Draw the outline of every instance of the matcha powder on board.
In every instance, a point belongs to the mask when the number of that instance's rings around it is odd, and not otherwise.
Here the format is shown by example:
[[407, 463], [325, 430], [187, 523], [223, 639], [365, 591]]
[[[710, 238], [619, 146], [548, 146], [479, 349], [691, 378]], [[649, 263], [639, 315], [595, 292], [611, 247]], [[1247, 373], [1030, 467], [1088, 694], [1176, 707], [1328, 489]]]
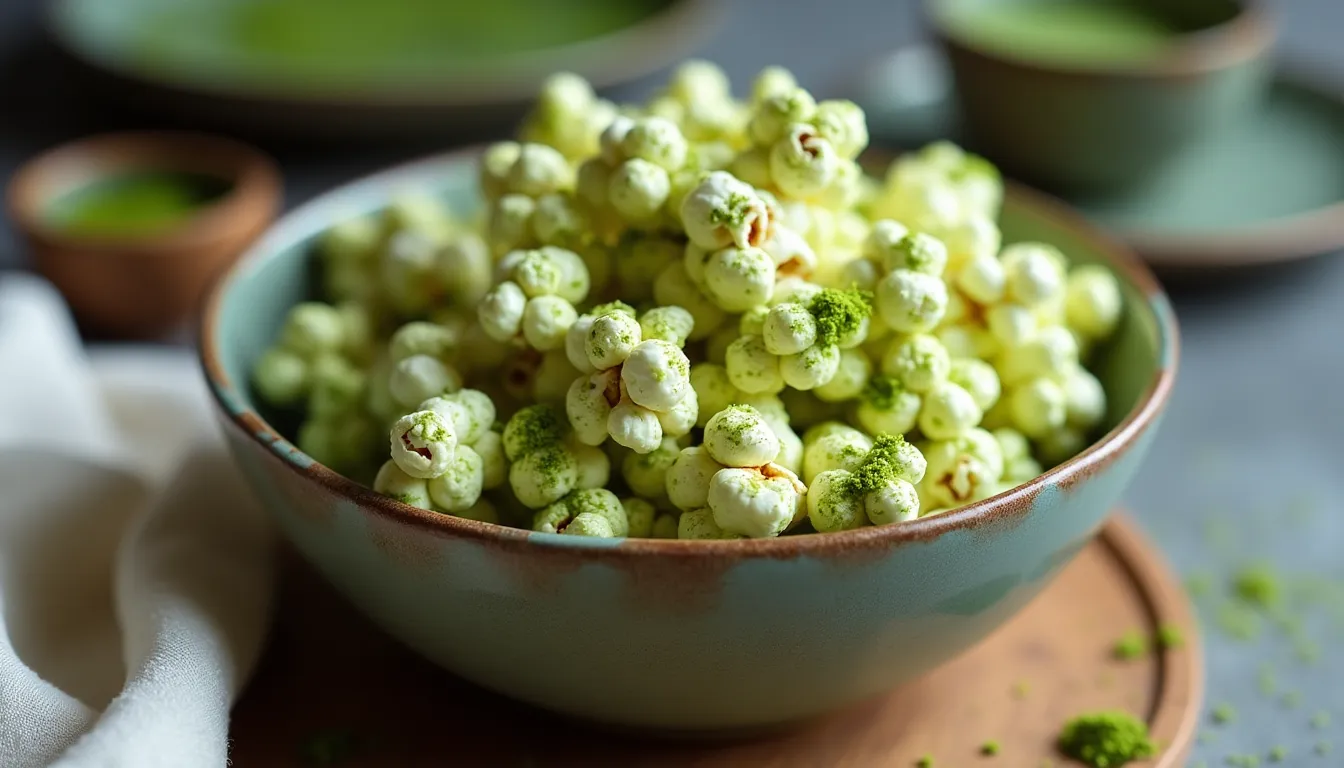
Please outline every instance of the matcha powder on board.
[[1058, 746], [1062, 753], [1095, 768], [1115, 768], [1155, 755], [1156, 749], [1150, 738], [1146, 724], [1127, 713], [1115, 711], [1081, 715], [1066, 723], [1058, 739]]

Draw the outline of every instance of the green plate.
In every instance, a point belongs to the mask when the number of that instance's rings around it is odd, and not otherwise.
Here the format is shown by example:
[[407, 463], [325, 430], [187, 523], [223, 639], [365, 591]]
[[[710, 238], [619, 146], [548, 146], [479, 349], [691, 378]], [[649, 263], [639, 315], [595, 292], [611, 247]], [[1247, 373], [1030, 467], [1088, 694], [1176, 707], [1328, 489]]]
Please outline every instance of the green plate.
[[259, 127], [300, 134], [439, 134], [491, 120], [506, 113], [516, 119], [548, 74], [564, 70], [578, 72], [600, 87], [636, 79], [684, 56], [701, 42], [720, 8], [713, 0], [276, 0], [56, 0], [50, 6], [49, 27], [58, 44], [93, 71], [129, 87], [134, 97], [179, 112], [186, 111], [243, 128]]
[[[1218, 267], [1251, 265], [1301, 258], [1344, 249], [1344, 89], [1323, 84], [1325, 79], [1297, 67], [1276, 77], [1259, 114], [1241, 124], [1228, 126], [1156, 173], [1143, 189], [1106, 199], [1071, 199], [1071, 203], [1096, 223], [1119, 235], [1152, 263], [1166, 267]], [[957, 117], [951, 98], [952, 80], [940, 53], [922, 46], [896, 51], [865, 69], [851, 95], [868, 110], [873, 138], [906, 147], [940, 138], [958, 139]]]

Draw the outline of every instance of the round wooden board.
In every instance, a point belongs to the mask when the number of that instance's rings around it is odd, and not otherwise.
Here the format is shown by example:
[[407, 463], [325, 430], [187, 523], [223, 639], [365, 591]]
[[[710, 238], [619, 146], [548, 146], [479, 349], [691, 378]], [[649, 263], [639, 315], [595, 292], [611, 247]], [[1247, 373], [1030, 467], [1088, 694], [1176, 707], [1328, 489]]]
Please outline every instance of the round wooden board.
[[[1131, 521], [1118, 514], [1047, 590], [1004, 627], [964, 656], [887, 696], [789, 730], [750, 740], [712, 743], [659, 741], [602, 731], [539, 711], [470, 685], [418, 658], [369, 625], [293, 557], [287, 564], [277, 623], [268, 651], [233, 716], [233, 764], [240, 768], [311, 765], [370, 766], [688, 766], [911, 766], [928, 754], [938, 767], [989, 766], [1036, 768], [1048, 760], [1066, 766], [1052, 747], [1062, 722], [1081, 712], [1119, 708], [1146, 718], [1162, 751], [1146, 768], [1179, 768], [1183, 763], [1196, 727], [1202, 691], [1202, 664], [1192, 614], [1180, 585]], [[1125, 663], [1110, 656], [1117, 638], [1135, 629], [1152, 635], [1162, 625], [1178, 626], [1187, 639], [1184, 646]], [[1000, 745], [998, 756], [982, 756], [980, 747], [991, 739]]]

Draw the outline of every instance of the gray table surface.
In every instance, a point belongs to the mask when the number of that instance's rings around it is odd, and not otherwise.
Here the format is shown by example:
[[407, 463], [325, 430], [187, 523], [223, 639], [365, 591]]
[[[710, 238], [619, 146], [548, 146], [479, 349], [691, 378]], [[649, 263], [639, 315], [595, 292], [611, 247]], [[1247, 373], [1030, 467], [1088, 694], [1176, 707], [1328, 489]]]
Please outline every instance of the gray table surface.
[[[1344, 396], [1344, 258], [1326, 256], [1307, 262], [1176, 286], [1172, 293], [1184, 334], [1180, 378], [1158, 440], [1126, 501], [1182, 574], [1209, 573], [1219, 582], [1241, 565], [1263, 557], [1283, 573], [1344, 581]], [[1276, 744], [1289, 748], [1284, 765], [1344, 765], [1344, 724], [1317, 729], [1308, 720], [1320, 710], [1344, 717], [1344, 655], [1338, 601], [1303, 609], [1308, 635], [1320, 654], [1316, 661], [1305, 661], [1302, 641], [1271, 625], [1254, 641], [1236, 640], [1218, 628], [1216, 607], [1205, 610], [1208, 704], [1229, 703], [1239, 712], [1235, 722], [1217, 728], [1205, 717], [1206, 742], [1197, 746], [1191, 764], [1222, 765], [1227, 755], [1253, 753], [1263, 756]], [[703, 54], [721, 63], [741, 89], [761, 66], [777, 63], [792, 67], [806, 86], [823, 95], [833, 90], [865, 60], [924, 35], [914, 1], [844, 0], [818, 3], [737, 0]], [[155, 118], [111, 113], [91, 106], [42, 42], [37, 1], [5, 0], [0, 8], [0, 169], [6, 179], [24, 157], [63, 140], [107, 128], [154, 127]], [[438, 148], [432, 143], [401, 142], [391, 146], [336, 151], [268, 143], [285, 168], [289, 206], [361, 173]], [[1292, 0], [1275, 7], [1283, 26], [1281, 50], [1344, 70], [1344, 4], [1336, 0]], [[22, 267], [26, 259], [6, 221], [0, 228], [0, 268]], [[1327, 757], [1313, 753], [1315, 744], [1339, 737], [1340, 751]], [[614, 92], [623, 98], [645, 94], [656, 77]], [[1267, 694], [1270, 672], [1279, 694]]]

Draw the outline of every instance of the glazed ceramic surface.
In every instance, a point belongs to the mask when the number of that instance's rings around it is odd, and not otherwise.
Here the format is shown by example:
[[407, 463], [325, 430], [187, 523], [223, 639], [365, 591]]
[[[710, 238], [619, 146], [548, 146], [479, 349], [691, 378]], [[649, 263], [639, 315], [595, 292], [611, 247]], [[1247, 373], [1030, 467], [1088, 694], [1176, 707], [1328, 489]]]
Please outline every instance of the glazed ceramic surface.
[[1127, 313], [1098, 370], [1111, 396], [1110, 433], [1083, 454], [1025, 486], [957, 511], [905, 524], [835, 534], [721, 542], [586, 539], [503, 528], [413, 508], [379, 496], [315, 463], [259, 417], [246, 386], [249, 368], [272, 340], [288, 308], [307, 296], [311, 240], [342, 217], [378, 209], [400, 189], [431, 188], [463, 211], [476, 205], [473, 155], [455, 154], [416, 163], [342, 188], [298, 210], [270, 232], [219, 287], [203, 321], [202, 353], [228, 441], [246, 476], [296, 548], [365, 614], [415, 650], [474, 683], [562, 713], [625, 726], [683, 731], [746, 729], [803, 718], [873, 695], [931, 669], [974, 644], [1023, 606], [1089, 541], [1140, 464], [1174, 379], [1178, 343], [1171, 309], [1149, 274], [1121, 249], [1100, 238], [1054, 204], [1018, 190], [1010, 192], [1003, 221], [1008, 239], [1039, 239], [1056, 243], [1076, 260], [1111, 262], [1126, 284]]
[[[264, 28], [276, 18], [235, 18], [226, 9], [249, 4], [216, 0], [59, 0], [49, 4], [48, 26], [55, 41], [86, 69], [98, 86], [136, 104], [176, 117], [186, 113], [218, 125], [298, 138], [372, 139], [485, 135], [512, 128], [531, 104], [544, 79], [557, 70], [576, 72], [600, 88], [627, 82], [671, 64], [697, 48], [716, 26], [722, 5], [711, 0], [645, 0], [649, 12], [614, 30], [571, 40], [533, 28], [539, 47], [494, 55], [458, 56], [450, 36], [396, 28], [414, 9], [405, 9], [366, 37], [386, 44], [386, 50], [361, 66], [352, 57], [299, 56], [318, 71], [288, 72], [265, 59], [278, 54], [282, 62], [312, 45], [313, 29], [358, 36], [360, 28], [327, 23], [310, 27], [282, 17], [278, 30]], [[165, 11], [169, 22], [204, 18], [216, 31], [251, 23], [249, 38], [265, 43], [264, 55], [251, 55], [196, 29], [191, 41], [164, 28]], [[425, 10], [436, 23], [448, 24], [455, 13], [467, 22], [487, 20], [498, 35], [497, 14], [517, 12], [516, 7], [494, 7], [489, 3], [431, 3]], [[403, 47], [387, 40], [387, 23], [410, 42]], [[606, 10], [623, 16], [619, 4]], [[320, 10], [321, 0], [311, 0], [310, 7]]]
[[[1272, 81], [1260, 108], [1240, 122], [1199, 141], [1141, 185], [1120, 193], [1071, 200], [1084, 216], [1118, 235], [1155, 266], [1190, 268], [1229, 267], [1305, 258], [1344, 248], [1344, 95], [1335, 78], [1298, 64], [1286, 66]], [[849, 88], [849, 95], [864, 107], [874, 139], [909, 147], [940, 139], [964, 140], [964, 132], [952, 95], [948, 64], [938, 51], [914, 45], [876, 60]]]
[[[1249, 9], [1230, 21], [1179, 37], [1169, 50], [1142, 61], [1095, 65], [1039, 60], [983, 45], [959, 32], [952, 16], [977, 13], [976, 8], [1016, 0], [929, 0], [930, 17], [951, 63], [957, 99], [965, 117], [969, 143], [1016, 176], [1057, 191], [1105, 190], [1137, 184], [1198, 140], [1243, 117], [1257, 103], [1267, 72], [1267, 57], [1273, 38], [1271, 24], [1255, 2], [1227, 2], [1222, 5], [1244, 5]], [[1211, 5], [1192, 0], [1172, 0], [1176, 9]]]

